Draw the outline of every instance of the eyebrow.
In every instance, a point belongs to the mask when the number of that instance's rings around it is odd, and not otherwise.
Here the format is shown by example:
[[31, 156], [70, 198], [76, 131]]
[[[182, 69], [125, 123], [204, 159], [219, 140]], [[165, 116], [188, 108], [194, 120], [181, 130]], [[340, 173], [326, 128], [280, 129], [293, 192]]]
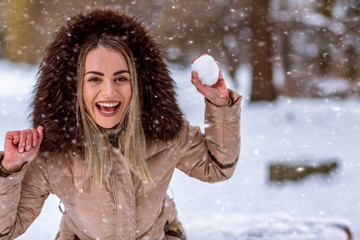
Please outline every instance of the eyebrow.
[[[90, 71], [85, 74], [85, 75], [89, 74], [93, 74], [101, 76], [104, 76], [104, 73], [96, 71]], [[114, 76], [124, 73], [129, 73], [129, 71], [127, 70], [121, 70], [116, 72], [112, 75]]]
[[124, 73], [129, 73], [129, 74], [131, 73], [127, 70], [121, 70], [119, 71], [114, 73], [113, 76], [114, 76]]

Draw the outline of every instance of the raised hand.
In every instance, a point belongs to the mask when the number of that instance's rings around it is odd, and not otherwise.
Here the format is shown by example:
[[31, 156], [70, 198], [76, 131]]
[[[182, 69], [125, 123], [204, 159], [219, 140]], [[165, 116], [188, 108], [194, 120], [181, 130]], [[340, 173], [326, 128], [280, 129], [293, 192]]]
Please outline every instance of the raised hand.
[[20, 171], [22, 167], [25, 163], [33, 160], [38, 152], [40, 147], [40, 145], [43, 139], [43, 129], [40, 125], [37, 129], [28, 129], [20, 131], [15, 131], [7, 132], [5, 137], [4, 152], [4, 158], [1, 163], [2, 167], [6, 170], [10, 172], [15, 172]]
[[[200, 82], [197, 72], [195, 71], [192, 72], [192, 78], [191, 82], [193, 83], [197, 90], [199, 92], [205, 96], [209, 101], [218, 106], [225, 106], [229, 104], [230, 100], [229, 94], [227, 89], [223, 75], [221, 68], [219, 72], [219, 76], [218, 80], [214, 85], [210, 86], [205, 85]], [[194, 62], [196, 59], [195, 57]]]

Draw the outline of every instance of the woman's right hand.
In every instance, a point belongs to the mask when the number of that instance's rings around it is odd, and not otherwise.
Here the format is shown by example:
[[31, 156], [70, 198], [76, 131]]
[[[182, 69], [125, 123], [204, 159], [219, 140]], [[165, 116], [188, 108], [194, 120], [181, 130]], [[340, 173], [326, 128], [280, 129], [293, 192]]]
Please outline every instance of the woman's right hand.
[[43, 129], [40, 125], [37, 129], [28, 129], [20, 131], [15, 131], [7, 132], [5, 138], [4, 153], [4, 157], [1, 163], [2, 167], [6, 170], [10, 172], [16, 172], [20, 171], [23, 165], [27, 162], [29, 162], [35, 159], [36, 155], [39, 151], [40, 145], [43, 139]]

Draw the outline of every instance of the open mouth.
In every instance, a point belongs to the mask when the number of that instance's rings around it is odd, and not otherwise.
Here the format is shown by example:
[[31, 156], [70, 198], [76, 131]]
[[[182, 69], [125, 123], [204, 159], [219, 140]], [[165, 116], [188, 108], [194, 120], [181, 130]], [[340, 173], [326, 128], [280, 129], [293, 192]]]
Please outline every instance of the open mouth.
[[121, 104], [120, 102], [100, 102], [95, 104], [100, 114], [105, 117], [111, 117], [115, 115], [118, 111]]

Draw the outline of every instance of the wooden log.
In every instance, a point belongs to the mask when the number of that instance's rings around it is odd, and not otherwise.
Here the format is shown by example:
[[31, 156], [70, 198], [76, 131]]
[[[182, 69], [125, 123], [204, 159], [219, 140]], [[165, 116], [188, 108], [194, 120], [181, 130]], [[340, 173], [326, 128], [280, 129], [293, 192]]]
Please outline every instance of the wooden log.
[[286, 181], [298, 181], [304, 179], [310, 175], [317, 174], [323, 174], [327, 175], [335, 171], [338, 167], [338, 159], [329, 159], [327, 160], [306, 162], [302, 162], [296, 161], [298, 162], [284, 163], [274, 163], [270, 164], [269, 169], [269, 182], [276, 182], [280, 183]]

